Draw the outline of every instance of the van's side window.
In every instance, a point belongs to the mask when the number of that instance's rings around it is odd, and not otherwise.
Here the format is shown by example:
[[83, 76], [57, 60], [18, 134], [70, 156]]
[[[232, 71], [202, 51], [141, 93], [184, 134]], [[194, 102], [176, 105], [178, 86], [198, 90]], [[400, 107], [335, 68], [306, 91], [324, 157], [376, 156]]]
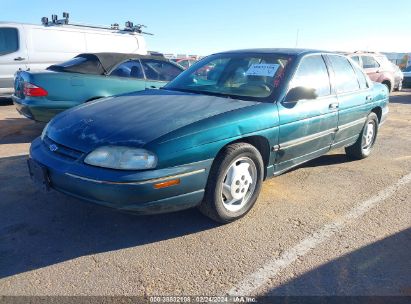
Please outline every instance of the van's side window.
[[117, 66], [110, 74], [110, 76], [126, 77], [135, 78], [144, 78], [144, 76], [142, 68], [139, 60], [131, 60], [123, 63]]
[[347, 58], [340, 56], [333, 55], [329, 55], [329, 58], [334, 70], [335, 74], [335, 82], [337, 93], [343, 93], [355, 91], [360, 89], [359, 83], [357, 79], [357, 76], [353, 69], [352, 65], [350, 63]]
[[315, 89], [315, 92], [318, 97], [330, 95], [331, 90], [330, 87], [330, 81], [326, 65], [321, 55], [314, 55], [303, 58], [300, 64], [292, 82], [292, 87], [296, 87], [303, 86], [311, 89]]
[[0, 55], [3, 55], [15, 52], [19, 49], [18, 32], [19, 31], [15, 28], [0, 28]]

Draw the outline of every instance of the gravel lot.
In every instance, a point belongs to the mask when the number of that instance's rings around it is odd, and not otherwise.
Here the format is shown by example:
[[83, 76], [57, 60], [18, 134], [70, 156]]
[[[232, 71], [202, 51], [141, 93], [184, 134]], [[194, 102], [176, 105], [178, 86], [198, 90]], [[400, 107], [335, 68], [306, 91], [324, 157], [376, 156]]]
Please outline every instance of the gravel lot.
[[220, 295], [246, 292], [251, 295], [411, 295], [411, 122], [411, 91], [392, 94], [388, 122], [381, 128], [373, 156], [361, 161], [347, 161], [343, 150], [338, 150], [273, 179], [266, 181], [259, 200], [248, 216], [232, 224], [221, 226], [210, 221], [195, 210], [155, 216], [135, 216], [88, 204], [56, 192], [45, 194], [35, 188], [28, 176], [26, 162], [30, 141], [41, 134], [42, 126], [20, 116], [12, 106], [3, 101], [0, 105], [0, 295]]

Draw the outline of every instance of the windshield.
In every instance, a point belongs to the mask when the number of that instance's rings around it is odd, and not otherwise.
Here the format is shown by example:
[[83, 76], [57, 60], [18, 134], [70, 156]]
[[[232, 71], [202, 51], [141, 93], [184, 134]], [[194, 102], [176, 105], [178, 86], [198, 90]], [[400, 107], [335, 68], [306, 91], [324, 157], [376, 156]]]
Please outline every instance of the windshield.
[[163, 88], [172, 90], [228, 97], [249, 100], [263, 101], [272, 95], [279, 87], [283, 73], [289, 59], [275, 54], [218, 54], [207, 57], [195, 64]]
[[411, 72], [411, 66], [408, 66], [408, 67], [404, 69], [404, 72]]

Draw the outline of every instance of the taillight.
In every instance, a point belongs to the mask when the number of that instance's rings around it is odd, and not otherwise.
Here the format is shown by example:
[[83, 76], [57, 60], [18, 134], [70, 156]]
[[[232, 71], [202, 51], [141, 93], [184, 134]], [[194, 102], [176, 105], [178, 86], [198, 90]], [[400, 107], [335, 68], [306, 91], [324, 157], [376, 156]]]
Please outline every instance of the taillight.
[[33, 84], [28, 82], [24, 82], [24, 87], [23, 92], [25, 96], [36, 97], [40, 97], [47, 96], [48, 94], [48, 92], [44, 89]]

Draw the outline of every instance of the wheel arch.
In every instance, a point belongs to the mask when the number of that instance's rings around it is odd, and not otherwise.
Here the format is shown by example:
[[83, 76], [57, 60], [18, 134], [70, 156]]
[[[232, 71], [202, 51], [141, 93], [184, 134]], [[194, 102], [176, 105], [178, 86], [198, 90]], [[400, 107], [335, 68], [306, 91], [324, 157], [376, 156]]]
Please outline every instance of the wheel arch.
[[382, 114], [382, 108], [378, 106], [376, 107], [375, 107], [370, 111], [376, 114], [378, 118], [378, 122], [380, 123], [381, 122]]
[[104, 96], [97, 96], [90, 98], [87, 100], [86, 99], [85, 103], [98, 99], [106, 97]]
[[254, 135], [250, 136], [246, 136], [230, 142], [225, 145], [218, 151], [217, 155], [218, 155], [222, 152], [224, 148], [232, 144], [237, 143], [247, 143], [255, 147], [259, 152], [263, 160], [264, 166], [264, 180], [266, 179], [267, 175], [267, 168], [269, 163], [270, 157], [270, 145], [268, 140], [266, 137], [259, 135]]
[[389, 92], [392, 92], [393, 88], [393, 82], [389, 79], [384, 79], [381, 83], [386, 85], [388, 88]]

